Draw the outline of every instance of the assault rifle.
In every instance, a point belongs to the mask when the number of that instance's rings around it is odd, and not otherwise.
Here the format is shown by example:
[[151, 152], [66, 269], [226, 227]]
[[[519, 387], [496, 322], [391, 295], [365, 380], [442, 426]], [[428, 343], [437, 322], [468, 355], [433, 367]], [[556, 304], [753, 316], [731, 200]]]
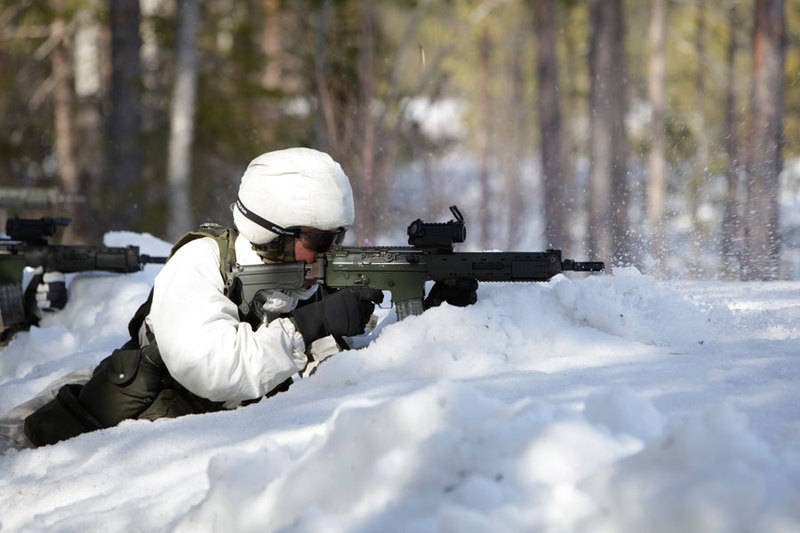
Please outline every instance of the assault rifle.
[[232, 300], [238, 304], [243, 314], [248, 314], [256, 294], [261, 290], [298, 289], [317, 283], [333, 288], [356, 287], [370, 287], [391, 292], [398, 319], [422, 313], [425, 281], [453, 283], [462, 278], [472, 278], [478, 281], [495, 282], [530, 282], [545, 281], [564, 271], [596, 272], [604, 269], [604, 262], [582, 262], [562, 258], [560, 250], [551, 249], [541, 252], [454, 252], [453, 245], [464, 241], [466, 237], [464, 218], [456, 206], [449, 208], [456, 219], [445, 223], [426, 223], [417, 218], [407, 229], [409, 247], [338, 247], [322, 255], [312, 264], [296, 263], [236, 266], [231, 274], [230, 283]]
[[0, 342], [17, 331], [39, 322], [35, 301], [35, 291], [38, 281], [34, 279], [23, 297], [22, 290], [23, 271], [25, 267], [41, 267], [43, 272], [50, 271], [69, 273], [98, 270], [111, 272], [128, 273], [139, 271], [145, 263], [164, 263], [167, 258], [140, 254], [138, 246], [116, 247], [81, 245], [50, 245], [47, 239], [56, 234], [58, 227], [67, 225], [71, 222], [68, 218], [48, 217], [33, 219], [14, 217], [7, 220], [6, 227], [7, 237], [0, 238]]

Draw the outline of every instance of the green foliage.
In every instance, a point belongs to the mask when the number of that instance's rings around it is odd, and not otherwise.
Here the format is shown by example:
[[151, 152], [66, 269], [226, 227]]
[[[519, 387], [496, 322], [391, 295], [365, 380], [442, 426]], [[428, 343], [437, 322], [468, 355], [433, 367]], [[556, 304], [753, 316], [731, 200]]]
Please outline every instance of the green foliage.
[[[513, 143], [521, 143], [527, 159], [538, 152], [536, 104], [536, 49], [530, 0], [489, 1], [477, 0], [363, 2], [355, 0], [275, 2], [276, 12], [268, 12], [265, 0], [211, 0], [201, 3], [198, 86], [192, 186], [196, 220], [224, 217], [241, 168], [256, 154], [297, 144], [335, 150], [360, 191], [366, 188], [363, 150], [368, 124], [375, 129], [373, 203], [378, 206], [392, 188], [392, 170], [403, 163], [434, 157], [458, 145], [462, 152], [477, 152], [487, 134], [497, 167]], [[731, 134], [744, 144], [750, 91], [752, 0], [705, 1], [705, 65], [698, 65], [696, 0], [668, 2], [667, 67], [667, 151], [672, 191], [685, 189], [686, 173], [678, 167], [695, 158], [699, 135], [696, 118], [701, 114], [709, 146], [708, 172], [718, 174], [727, 169], [723, 142]], [[0, 54], [0, 184], [51, 184], [55, 178], [53, 108], [48, 82], [51, 68], [45, 43], [56, 8], [70, 20], [87, 9], [104, 22], [107, 6], [102, 0], [23, 2], [0, 0], [2, 28]], [[138, 193], [145, 200], [141, 227], [156, 234], [163, 234], [170, 103], [175, 66], [176, 1], [162, 0], [143, 22], [148, 31], [147, 54], [151, 61], [143, 93], [145, 170]], [[567, 163], [574, 167], [588, 154], [588, 11], [586, 1], [564, 0], [559, 3], [559, 71]], [[646, 109], [650, 2], [625, 1], [627, 90], [632, 112]], [[800, 0], [786, 0], [788, 39], [785, 94], [785, 158], [800, 156]], [[463, 105], [464, 137], [428, 139], [407, 116], [408, 104], [416, 99], [435, 101], [456, 99]], [[732, 1], [737, 3], [741, 22], [735, 30], [740, 47], [736, 62], [737, 131], [724, 131], [726, 79], [724, 63], [729, 31], [727, 15]], [[644, 126], [629, 130], [633, 161], [645, 161], [650, 146], [649, 129]], [[279, 53], [270, 58], [263, 48], [268, 15], [280, 17]], [[266, 65], [280, 66], [280, 82], [268, 86], [263, 79]], [[333, 124], [326, 124], [321, 96], [329, 95], [334, 108]], [[705, 83], [702, 96], [695, 93], [699, 66]], [[488, 71], [481, 71], [481, 41], [488, 57]], [[108, 115], [105, 86], [98, 105]], [[370, 11], [374, 16], [374, 26], [364, 23]], [[365, 55], [366, 43], [372, 50], [371, 58]]]
[[42, 84], [49, 74], [49, 65], [39, 61], [31, 61], [48, 36], [50, 13], [45, 3], [20, 4], [12, 1], [3, 1], [0, 5], [0, 12], [9, 17], [9, 30], [3, 32], [2, 48], [0, 48], [0, 115], [2, 119], [0, 130], [0, 183], [9, 185], [30, 184], [51, 178], [51, 173], [46, 173], [43, 165], [49, 152], [47, 147], [52, 145], [51, 108], [42, 101]]

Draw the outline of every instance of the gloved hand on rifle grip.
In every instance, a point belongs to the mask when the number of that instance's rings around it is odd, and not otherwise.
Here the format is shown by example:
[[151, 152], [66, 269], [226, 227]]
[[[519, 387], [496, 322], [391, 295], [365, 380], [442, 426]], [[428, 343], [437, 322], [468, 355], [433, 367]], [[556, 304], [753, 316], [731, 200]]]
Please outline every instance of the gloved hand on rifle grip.
[[375, 305], [383, 302], [383, 294], [381, 290], [366, 288], [345, 288], [316, 302], [299, 307], [290, 313], [307, 346], [315, 340], [329, 335], [346, 336], [352, 336], [362, 334], [374, 310]]
[[436, 282], [429, 292], [423, 303], [424, 309], [428, 309], [439, 305], [444, 302], [454, 306], [463, 307], [473, 304], [477, 302], [477, 294], [478, 282], [473, 278], [460, 278], [456, 279], [450, 279]]
[[59, 310], [64, 308], [67, 302], [67, 291], [64, 273], [52, 271], [50, 272], [45, 272], [42, 276], [36, 287], [36, 295], [35, 295], [37, 307], [42, 310], [49, 311]]

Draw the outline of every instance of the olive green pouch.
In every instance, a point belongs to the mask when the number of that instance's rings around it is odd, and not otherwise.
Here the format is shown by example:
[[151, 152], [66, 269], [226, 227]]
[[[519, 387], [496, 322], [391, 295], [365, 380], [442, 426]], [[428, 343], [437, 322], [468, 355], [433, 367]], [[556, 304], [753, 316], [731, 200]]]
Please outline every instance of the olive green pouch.
[[154, 343], [141, 349], [118, 349], [100, 363], [89, 380], [80, 392], [79, 399], [82, 405], [99, 420], [103, 427], [111, 427], [126, 419], [136, 418], [150, 406], [163, 387], [163, 382], [167, 373]]

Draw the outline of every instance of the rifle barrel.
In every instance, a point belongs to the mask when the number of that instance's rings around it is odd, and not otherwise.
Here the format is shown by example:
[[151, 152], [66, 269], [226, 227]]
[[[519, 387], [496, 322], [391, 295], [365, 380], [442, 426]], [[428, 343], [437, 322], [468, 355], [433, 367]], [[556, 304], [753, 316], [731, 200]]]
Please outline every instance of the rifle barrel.
[[140, 263], [145, 264], [166, 264], [168, 257], [162, 256], [151, 256], [143, 253], [140, 257]]
[[595, 272], [604, 270], [605, 266], [603, 262], [593, 261], [582, 262], [569, 259], [567, 259], [562, 262], [562, 270], [569, 271]]

